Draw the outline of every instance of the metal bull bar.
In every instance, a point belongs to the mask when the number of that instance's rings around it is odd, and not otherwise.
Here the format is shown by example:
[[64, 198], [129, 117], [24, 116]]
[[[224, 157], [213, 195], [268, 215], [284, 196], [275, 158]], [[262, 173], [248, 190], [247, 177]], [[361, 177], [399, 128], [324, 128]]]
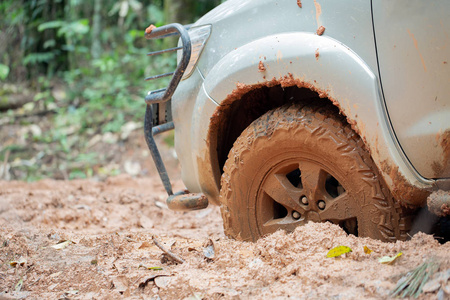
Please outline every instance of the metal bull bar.
[[205, 195], [201, 193], [193, 194], [186, 191], [181, 191], [174, 194], [172, 190], [172, 186], [166, 169], [153, 136], [163, 132], [174, 129], [174, 124], [172, 120], [171, 107], [171, 99], [189, 63], [191, 55], [191, 42], [188, 30], [190, 26], [185, 26], [175, 23], [150, 30], [144, 34], [147, 39], [154, 39], [165, 38], [171, 36], [180, 36], [182, 46], [162, 50], [148, 53], [147, 55], [152, 56], [164, 53], [182, 50], [182, 54], [181, 59], [174, 72], [167, 73], [151, 76], [144, 79], [147, 80], [153, 80], [165, 77], [173, 76], [167, 88], [157, 90], [148, 92], [145, 98], [146, 106], [144, 125], [145, 139], [165, 189], [168, 194], [167, 204], [170, 209], [175, 210], [193, 210], [206, 208], [208, 205], [208, 200]]

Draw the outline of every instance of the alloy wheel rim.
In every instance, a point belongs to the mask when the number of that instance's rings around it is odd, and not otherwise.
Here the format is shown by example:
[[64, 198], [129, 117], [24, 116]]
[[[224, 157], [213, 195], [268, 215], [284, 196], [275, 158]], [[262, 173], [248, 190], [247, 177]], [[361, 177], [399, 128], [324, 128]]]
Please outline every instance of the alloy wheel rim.
[[292, 158], [274, 164], [266, 173], [260, 185], [257, 196], [256, 214], [258, 229], [262, 235], [267, 235], [279, 229], [284, 229], [292, 232], [297, 226], [305, 224], [309, 221], [320, 222], [329, 221], [336, 224], [355, 223], [356, 217], [353, 198], [349, 191], [345, 188], [346, 180], [339, 170], [333, 170], [316, 159], [306, 158]]

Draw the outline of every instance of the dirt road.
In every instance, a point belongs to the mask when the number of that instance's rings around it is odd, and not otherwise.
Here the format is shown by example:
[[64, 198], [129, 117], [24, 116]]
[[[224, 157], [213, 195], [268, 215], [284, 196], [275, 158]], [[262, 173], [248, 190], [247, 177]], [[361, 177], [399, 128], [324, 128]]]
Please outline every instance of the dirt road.
[[[0, 299], [115, 299], [119, 298], [142, 299], [269, 299], [273, 298], [314, 299], [386, 299], [399, 279], [408, 271], [433, 257], [439, 262], [441, 272], [450, 269], [450, 243], [440, 245], [431, 235], [417, 234], [409, 242], [385, 243], [370, 239], [348, 236], [336, 225], [310, 223], [291, 234], [278, 232], [255, 243], [238, 242], [224, 237], [219, 210], [215, 207], [196, 212], [182, 213], [169, 211], [164, 204], [164, 192], [158, 178], [133, 179], [125, 174], [103, 182], [85, 181], [61, 181], [45, 180], [29, 184], [20, 182], [0, 182]], [[450, 296], [450, 281], [434, 291], [420, 295], [420, 299], [433, 299]], [[327, 251], [338, 245], [347, 245], [354, 251], [339, 258], [326, 258]], [[152, 236], [173, 253], [185, 260], [182, 264], [173, 263], [152, 241]], [[378, 258], [395, 255], [400, 252], [404, 254], [391, 265], [380, 264]], [[364, 253], [364, 245], [373, 250], [371, 254]], [[63, 241], [71, 241], [59, 245], [59, 250], [52, 247]], [[181, 182], [176, 181], [177, 188], [182, 188]]]

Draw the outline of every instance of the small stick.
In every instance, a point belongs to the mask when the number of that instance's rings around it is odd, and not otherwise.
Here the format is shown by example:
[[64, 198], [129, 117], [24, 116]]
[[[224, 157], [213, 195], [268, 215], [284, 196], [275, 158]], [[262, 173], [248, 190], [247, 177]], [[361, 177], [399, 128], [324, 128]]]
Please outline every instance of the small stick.
[[0, 179], [4, 178], [3, 177], [4, 174], [5, 176], [5, 180], [6, 178], [7, 171], [6, 169], [10, 153], [10, 149], [9, 148], [6, 152], [4, 159], [2, 171], [0, 175]]
[[180, 257], [179, 256], [164, 248], [153, 235], [152, 238], [152, 239], [155, 245], [171, 258], [173, 260], [181, 264], [185, 262], [185, 260]]

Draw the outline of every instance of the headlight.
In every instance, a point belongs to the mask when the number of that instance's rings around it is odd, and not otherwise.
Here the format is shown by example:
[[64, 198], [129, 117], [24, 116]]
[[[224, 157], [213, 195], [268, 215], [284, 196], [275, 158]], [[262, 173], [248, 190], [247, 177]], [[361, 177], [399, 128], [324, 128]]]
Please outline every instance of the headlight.
[[[211, 31], [211, 25], [202, 25], [204, 26], [194, 27], [188, 30], [191, 41], [191, 55], [189, 63], [183, 75], [182, 79], [185, 79], [189, 77], [193, 71], [196, 64], [207, 41], [210, 35]], [[177, 63], [179, 63], [181, 59], [181, 55], [182, 55], [181, 51], [177, 51]], [[181, 42], [179, 42], [179, 46], [181, 46]]]

